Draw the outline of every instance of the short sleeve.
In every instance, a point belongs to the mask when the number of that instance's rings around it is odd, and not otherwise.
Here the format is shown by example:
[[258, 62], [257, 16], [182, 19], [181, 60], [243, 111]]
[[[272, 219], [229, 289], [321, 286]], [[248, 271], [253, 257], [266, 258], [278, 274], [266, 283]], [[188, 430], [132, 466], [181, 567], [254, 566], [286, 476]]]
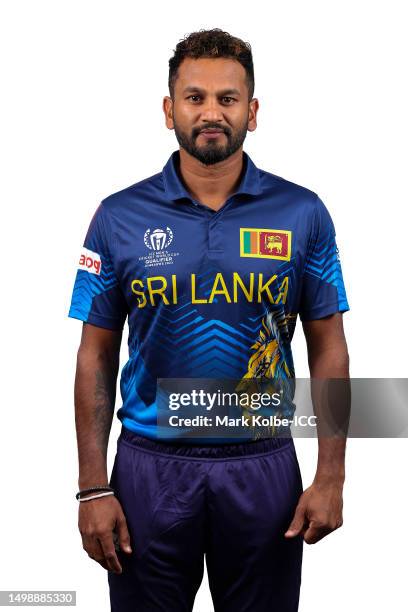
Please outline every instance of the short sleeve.
[[305, 321], [317, 319], [339, 312], [345, 312], [350, 310], [346, 294], [338, 249], [335, 238], [336, 234], [332, 219], [324, 203], [317, 196], [316, 200], [303, 275], [299, 312], [300, 320]]
[[112, 256], [113, 243], [103, 203], [101, 203], [93, 216], [81, 250], [68, 316], [98, 326], [113, 330], [119, 330], [123, 329], [127, 314], [127, 305], [114, 270]]

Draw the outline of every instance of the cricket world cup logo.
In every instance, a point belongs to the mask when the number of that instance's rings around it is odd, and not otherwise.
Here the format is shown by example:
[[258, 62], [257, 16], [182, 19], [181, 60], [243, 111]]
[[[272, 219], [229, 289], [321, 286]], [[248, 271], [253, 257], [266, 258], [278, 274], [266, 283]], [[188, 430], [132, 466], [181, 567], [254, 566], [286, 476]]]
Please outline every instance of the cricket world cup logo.
[[158, 228], [151, 232], [150, 228], [145, 232], [144, 237], [144, 243], [148, 249], [156, 251], [160, 251], [168, 247], [171, 243], [173, 239], [173, 234], [172, 230], [168, 226], [165, 230]]

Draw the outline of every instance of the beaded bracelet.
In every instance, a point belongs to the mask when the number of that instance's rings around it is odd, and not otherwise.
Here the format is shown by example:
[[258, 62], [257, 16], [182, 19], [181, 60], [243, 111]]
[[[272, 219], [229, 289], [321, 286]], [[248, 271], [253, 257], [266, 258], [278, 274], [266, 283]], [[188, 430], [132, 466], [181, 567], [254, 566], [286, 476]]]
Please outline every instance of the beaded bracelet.
[[109, 491], [114, 492], [114, 489], [112, 488], [108, 485], [99, 485], [92, 487], [78, 491], [76, 494], [76, 499], [78, 500], [80, 499], [82, 495], [86, 495], [86, 494], [98, 491]]

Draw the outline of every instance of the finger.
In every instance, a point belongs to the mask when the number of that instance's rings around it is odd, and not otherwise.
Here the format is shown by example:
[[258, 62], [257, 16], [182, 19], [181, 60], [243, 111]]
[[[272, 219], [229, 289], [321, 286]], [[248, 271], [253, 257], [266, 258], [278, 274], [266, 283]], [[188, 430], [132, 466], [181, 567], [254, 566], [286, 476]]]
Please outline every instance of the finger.
[[99, 537], [99, 541], [103, 552], [103, 555], [110, 571], [120, 574], [122, 571], [122, 567], [118, 559], [114, 546], [112, 534], [107, 535]]
[[304, 527], [306, 519], [305, 513], [305, 509], [302, 505], [298, 505], [295, 512], [294, 517], [288, 529], [285, 534], [285, 537], [293, 537], [299, 535]]
[[126, 520], [124, 516], [117, 520], [116, 528], [119, 544], [122, 550], [129, 554], [133, 551], [130, 544], [130, 535], [127, 526]]
[[95, 559], [105, 570], [110, 571], [105, 559], [104, 558], [99, 560], [97, 559]]
[[95, 537], [87, 536], [84, 535], [82, 539], [83, 539], [83, 547], [86, 552], [91, 559], [101, 564], [104, 569], [108, 570], [105, 559], [103, 551], [99, 542]]
[[318, 526], [312, 521], [311, 521], [308, 528], [304, 534], [304, 541], [309, 544], [313, 544], [318, 542], [331, 532], [332, 530], [326, 526]]
[[89, 535], [82, 535], [83, 548], [87, 553], [89, 557], [95, 560], [99, 558], [103, 557], [103, 552], [98, 541], [95, 536]]
[[106, 561], [102, 551], [102, 549], [100, 553], [98, 553], [98, 556], [93, 556], [89, 555], [93, 560], [102, 566], [105, 570], [109, 571], [109, 568]]

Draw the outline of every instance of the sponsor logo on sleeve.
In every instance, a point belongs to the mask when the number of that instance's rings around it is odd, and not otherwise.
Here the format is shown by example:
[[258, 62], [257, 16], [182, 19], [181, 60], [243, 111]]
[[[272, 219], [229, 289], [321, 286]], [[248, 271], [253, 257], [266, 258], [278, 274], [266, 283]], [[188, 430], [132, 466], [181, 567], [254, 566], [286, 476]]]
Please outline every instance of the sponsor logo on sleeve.
[[100, 275], [102, 265], [100, 255], [97, 253], [83, 247], [81, 251], [78, 268], [85, 271], [89, 272], [93, 274]]

